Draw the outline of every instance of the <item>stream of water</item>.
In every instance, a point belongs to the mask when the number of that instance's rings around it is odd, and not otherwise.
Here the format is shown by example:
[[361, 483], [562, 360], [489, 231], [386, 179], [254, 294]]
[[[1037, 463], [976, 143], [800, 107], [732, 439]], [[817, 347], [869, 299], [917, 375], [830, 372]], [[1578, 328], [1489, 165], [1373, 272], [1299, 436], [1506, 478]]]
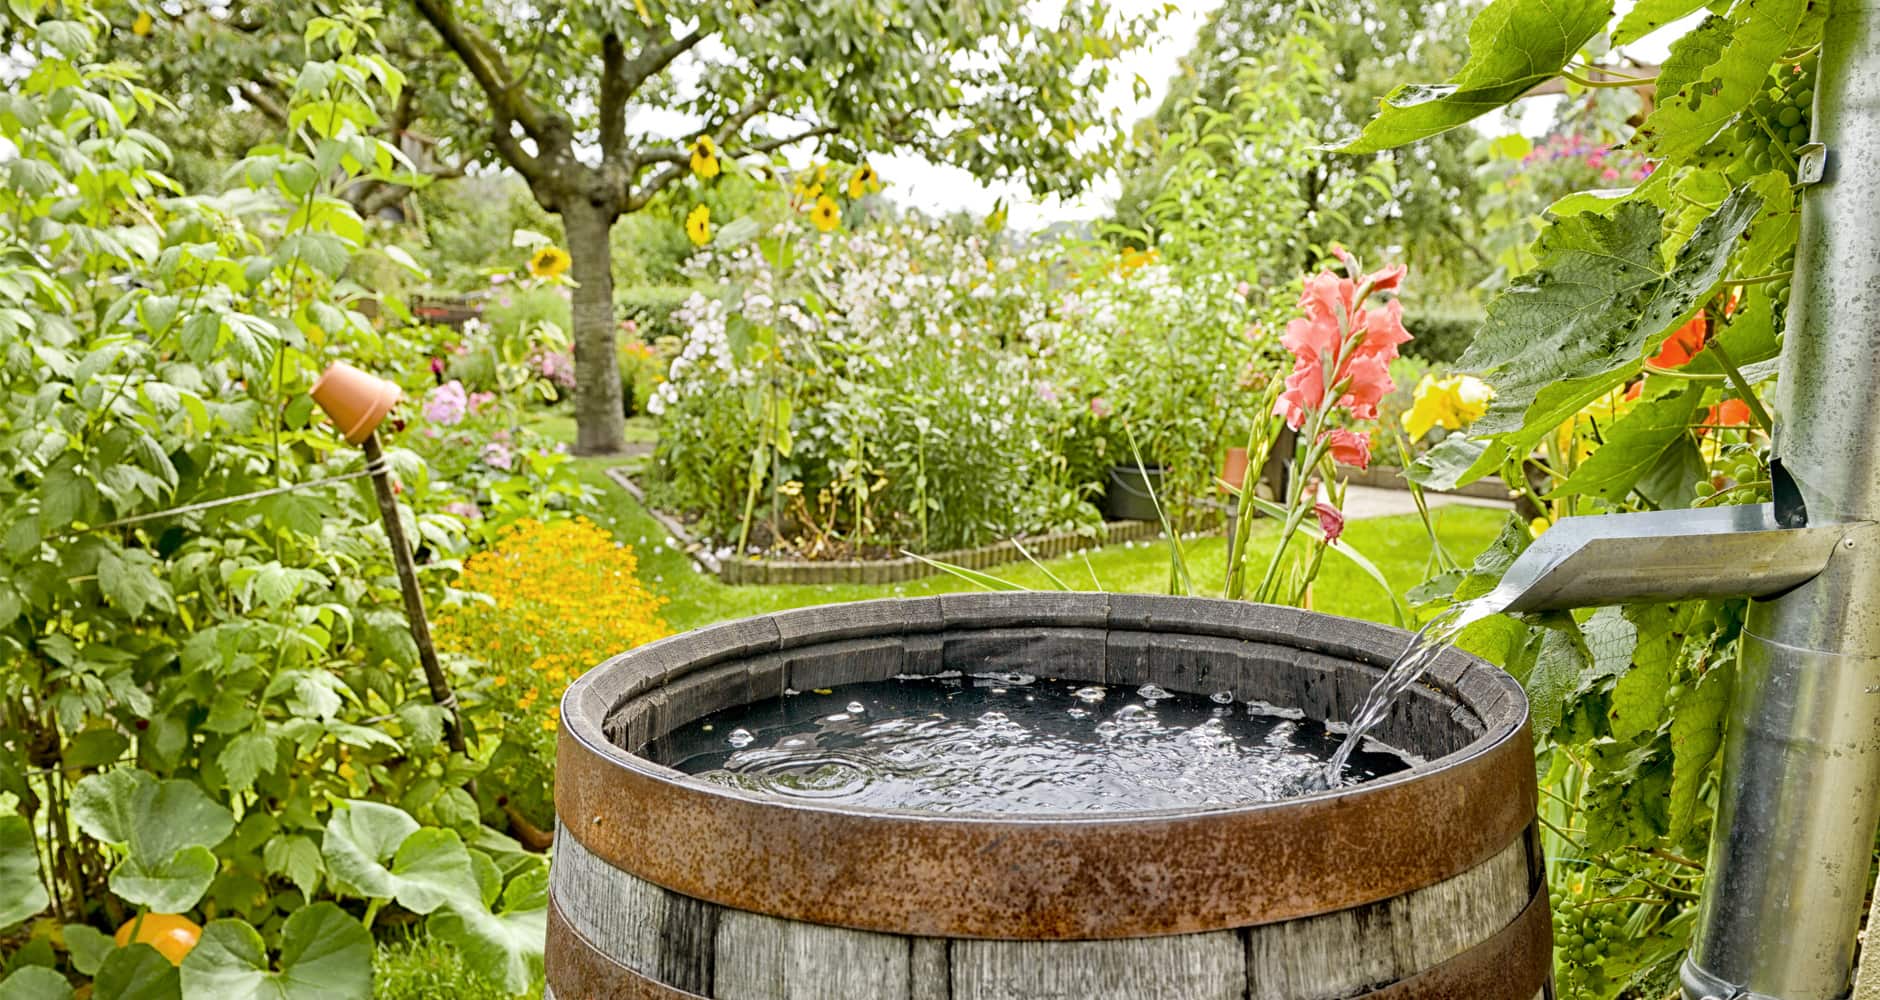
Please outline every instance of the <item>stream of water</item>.
[[1327, 761], [1345, 745], [1339, 783], [1356, 783], [1407, 769], [1414, 761], [1374, 742], [1348, 741], [1297, 711], [1238, 701], [1227, 691], [1210, 696], [1172, 693], [1152, 685], [1134, 689], [1009, 674], [965, 676], [955, 674], [848, 685], [733, 708], [687, 724], [647, 748], [645, 756], [710, 782], [789, 798], [936, 811], [1007, 812], [1086, 812], [1143, 810], [1270, 801], [1311, 791], [1326, 775]]
[[1345, 739], [1331, 757], [1319, 782], [1321, 788], [1336, 787], [1343, 782], [1348, 765], [1368, 735], [1387, 718], [1394, 702], [1414, 684], [1467, 627], [1496, 613], [1499, 603], [1489, 598], [1480, 598], [1451, 606], [1440, 613], [1414, 634], [1404, 650], [1367, 693], [1349, 722]]

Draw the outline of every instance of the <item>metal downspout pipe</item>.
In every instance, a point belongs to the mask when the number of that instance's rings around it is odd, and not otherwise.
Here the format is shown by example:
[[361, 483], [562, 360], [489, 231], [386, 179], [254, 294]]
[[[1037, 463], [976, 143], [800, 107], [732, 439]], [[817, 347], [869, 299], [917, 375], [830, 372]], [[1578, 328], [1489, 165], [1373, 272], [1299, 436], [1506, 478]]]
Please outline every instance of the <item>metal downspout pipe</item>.
[[[1694, 940], [1681, 977], [1688, 1000], [1835, 1000], [1848, 994], [1880, 807], [1880, 533], [1870, 525], [1851, 528], [1819, 577], [1778, 597], [1751, 604], [1726, 737], [1715, 827]], [[1801, 234], [1780, 376], [1776, 453], [1797, 487], [1811, 526], [1880, 521], [1880, 199], [1880, 0], [1834, 0], [1820, 56], [1814, 114], [1815, 148], [1804, 155]]]

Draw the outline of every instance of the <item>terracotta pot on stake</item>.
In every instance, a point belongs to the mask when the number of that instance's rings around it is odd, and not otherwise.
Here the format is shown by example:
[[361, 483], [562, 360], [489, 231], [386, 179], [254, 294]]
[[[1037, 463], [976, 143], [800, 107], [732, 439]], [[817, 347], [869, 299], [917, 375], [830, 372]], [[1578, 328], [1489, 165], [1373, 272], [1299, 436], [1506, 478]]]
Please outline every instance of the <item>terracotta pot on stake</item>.
[[436, 654], [409, 544], [405, 535], [385, 457], [375, 431], [403, 395], [397, 385], [341, 362], [334, 362], [315, 382], [308, 392], [350, 444], [361, 444], [368, 464], [383, 525], [389, 541], [408, 619], [432, 701], [448, 709], [446, 739], [453, 752], [466, 753], [466, 745], [454, 697]]

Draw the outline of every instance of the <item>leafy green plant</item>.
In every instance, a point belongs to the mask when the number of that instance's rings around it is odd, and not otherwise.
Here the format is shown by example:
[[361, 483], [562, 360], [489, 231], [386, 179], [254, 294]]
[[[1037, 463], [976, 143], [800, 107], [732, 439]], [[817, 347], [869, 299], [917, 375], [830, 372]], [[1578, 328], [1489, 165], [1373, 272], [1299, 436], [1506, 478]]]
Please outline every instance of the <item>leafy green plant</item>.
[[[1630, 187], [1565, 195], [1552, 203], [1540, 234], [1457, 366], [1481, 375], [1496, 394], [1485, 416], [1465, 434], [1453, 434], [1417, 462], [1413, 475], [1428, 485], [1451, 485], [1498, 471], [1546, 515], [1531, 526], [1515, 520], [1472, 568], [1435, 579], [1420, 595], [1437, 606], [1488, 591], [1534, 532], [1563, 515], [1754, 501], [1768, 494], [1769, 419], [1758, 392], [1779, 349], [1798, 221], [1794, 148], [1806, 139], [1805, 117], [1795, 105], [1820, 42], [1823, 10], [1795, 0], [1724, 3], [1673, 43], [1657, 83], [1658, 102], [1624, 147], [1657, 165]], [[1655, 996], [1674, 980], [1676, 959], [1687, 943], [1711, 820], [1708, 806], [1741, 626], [1741, 602], [1712, 601], [1486, 621], [1466, 632], [1461, 644], [1510, 668], [1529, 690], [1549, 796], [1543, 809], [1554, 888], [1564, 915], [1557, 954], [1562, 987], [1577, 996]], [[1556, 76], [1578, 87], [1629, 87], [1625, 73], [1576, 61], [1602, 31], [1621, 45], [1697, 9], [1692, 3], [1640, 3], [1615, 23], [1611, 5], [1495, 0], [1474, 22], [1470, 63], [1445, 87], [1400, 89], [1348, 150], [1369, 152], [1452, 129]]]
[[[61, 996], [88, 982], [93, 996], [339, 998], [370, 992], [373, 919], [389, 910], [419, 918], [512, 992], [526, 989], [539, 959], [543, 861], [477, 823], [477, 806], [463, 787], [479, 763], [444, 751], [445, 714], [422, 685], [375, 512], [356, 481], [361, 459], [316, 418], [305, 388], [340, 347], [368, 356], [402, 356], [403, 369], [424, 378], [419, 335], [382, 331], [347, 304], [364, 293], [343, 277], [370, 237], [365, 223], [337, 191], [359, 179], [386, 179], [405, 167], [398, 150], [372, 135], [377, 100], [398, 95], [403, 77], [375, 51], [369, 11], [313, 18], [281, 141], [257, 148], [234, 168], [229, 192], [191, 196], [163, 173], [169, 151], [138, 124], [160, 101], [126, 64], [98, 61], [98, 39], [110, 23], [88, 6], [20, 1], [6, 11], [24, 73], [0, 99], [0, 133], [14, 150], [0, 192], [0, 440], [16, 459], [0, 487], [0, 807], [0, 930], [44, 914], [24, 937], [9, 935], [4, 995]], [[431, 507], [426, 466], [392, 434], [388, 462], [415, 509], [408, 530], [427, 551], [422, 579], [439, 602], [466, 542], [462, 520]], [[175, 928], [180, 967], [138, 937], [153, 922]]]

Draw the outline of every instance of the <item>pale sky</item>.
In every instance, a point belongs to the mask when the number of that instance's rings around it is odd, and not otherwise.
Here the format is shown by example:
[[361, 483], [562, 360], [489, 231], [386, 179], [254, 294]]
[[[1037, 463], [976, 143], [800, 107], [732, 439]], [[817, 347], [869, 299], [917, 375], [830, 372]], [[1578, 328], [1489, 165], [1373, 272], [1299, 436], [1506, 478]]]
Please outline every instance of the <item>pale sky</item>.
[[[1001, 197], [1005, 200], [1010, 227], [1029, 232], [1056, 222], [1091, 219], [1104, 215], [1121, 186], [1115, 176], [1105, 176], [1075, 200], [1035, 199], [1021, 182], [984, 184], [967, 171], [907, 154], [872, 157], [884, 184], [887, 197], [899, 204], [941, 214], [963, 209], [979, 215], [990, 212]], [[1102, 96], [1103, 112], [1121, 108], [1125, 124], [1154, 113], [1207, 16], [1219, 6], [1219, 0], [1189, 0], [1163, 18], [1157, 38], [1125, 57], [1115, 69], [1114, 79]], [[1515, 129], [1531, 135], [1544, 132], [1561, 97], [1540, 97], [1520, 102], [1518, 115], [1499, 113], [1481, 119], [1476, 126], [1493, 135]], [[1702, 14], [1671, 25], [1627, 48], [1625, 53], [1649, 64], [1663, 61], [1668, 39], [1675, 39]], [[1116, 0], [1115, 5], [1122, 14], [1140, 14], [1162, 6], [1162, 0]], [[1151, 86], [1149, 96], [1137, 101], [1132, 90], [1138, 74]], [[1630, 0], [1619, 0], [1620, 12], [1632, 7]]]

